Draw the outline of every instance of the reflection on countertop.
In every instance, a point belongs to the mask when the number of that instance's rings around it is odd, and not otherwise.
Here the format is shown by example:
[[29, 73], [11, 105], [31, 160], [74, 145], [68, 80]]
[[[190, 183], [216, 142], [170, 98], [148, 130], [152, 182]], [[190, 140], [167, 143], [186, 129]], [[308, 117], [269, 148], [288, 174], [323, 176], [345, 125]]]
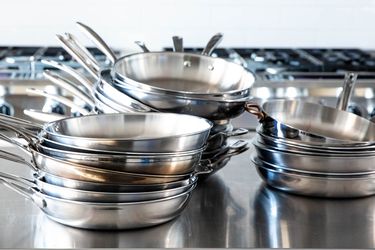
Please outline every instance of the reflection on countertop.
[[353, 199], [321, 199], [288, 194], [263, 185], [257, 192], [254, 202], [254, 222], [257, 227], [255, 239], [256, 239], [255, 247], [265, 248], [375, 248], [375, 243], [374, 231], [375, 229], [375, 196]]

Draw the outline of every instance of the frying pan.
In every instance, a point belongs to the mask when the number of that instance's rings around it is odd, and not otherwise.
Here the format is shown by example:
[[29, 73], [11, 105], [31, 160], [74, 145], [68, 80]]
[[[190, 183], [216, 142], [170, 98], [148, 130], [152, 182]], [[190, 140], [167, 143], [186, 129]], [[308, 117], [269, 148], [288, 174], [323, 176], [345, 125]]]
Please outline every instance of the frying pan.
[[147, 201], [119, 203], [87, 202], [74, 201], [52, 197], [42, 193], [32, 188], [26, 188], [2, 179], [3, 183], [7, 186], [31, 200], [50, 218], [62, 224], [79, 228], [107, 230], [130, 229], [145, 227], [160, 224], [168, 221], [178, 216], [183, 210], [191, 197], [191, 193], [195, 186], [194, 185], [188, 190], [180, 194], [171, 197]]
[[204, 148], [197, 150], [184, 153], [164, 154], [116, 154], [114, 155], [110, 154], [90, 153], [70, 151], [48, 147], [42, 144], [39, 144], [35, 146], [39, 152], [49, 156], [70, 162], [98, 168], [132, 173], [168, 175], [177, 174], [185, 174], [193, 172], [196, 167], [199, 163]]
[[49, 196], [75, 201], [90, 202], [106, 202], [110, 203], [129, 202], [135, 202], [153, 200], [165, 198], [177, 195], [184, 192], [188, 191], [192, 186], [196, 184], [196, 179], [187, 185], [179, 187], [157, 191], [135, 192], [114, 192], [92, 191], [68, 188], [51, 184], [46, 182], [45, 178], [34, 174], [35, 178], [31, 180], [26, 178], [2, 172], [0, 172], [0, 178], [27, 188], [29, 189], [33, 189]]
[[272, 164], [279, 166], [279, 168], [315, 172], [323, 172], [332, 174], [342, 174], [340, 175], [348, 174], [352, 175], [357, 174], [362, 174], [375, 171], [375, 155], [362, 155], [358, 156], [352, 155], [332, 155], [326, 154], [326, 155], [307, 153], [277, 150], [260, 143], [255, 140], [253, 143], [258, 156], [260, 159], [265, 160]]
[[[133, 54], [117, 59], [113, 52], [100, 36], [91, 28], [81, 23], [76, 23], [83, 31], [109, 59], [114, 64], [111, 73], [113, 78], [120, 82], [124, 82], [133, 86], [145, 90], [162, 94], [167, 94], [187, 96], [194, 98], [200, 98], [218, 100], [248, 97], [250, 93], [250, 89], [255, 81], [254, 75], [239, 65], [219, 58], [213, 58], [209, 56], [221, 41], [223, 37], [222, 33], [215, 34], [208, 42], [201, 55], [192, 54], [180, 52], [152, 52]], [[78, 53], [84, 56], [84, 53]]]
[[259, 130], [263, 134], [275, 137], [297, 140], [301, 141], [301, 144], [320, 143], [337, 144], [342, 145], [346, 144], [355, 145], [364, 145], [373, 144], [375, 140], [375, 124], [368, 120], [352, 113], [321, 105], [297, 100], [272, 100], [264, 103], [261, 108], [258, 104], [248, 103], [246, 106], [247, 111], [258, 116], [261, 126]]
[[204, 119], [192, 116], [176, 114], [152, 113], [128, 113], [126, 114], [111, 114], [91, 115], [79, 117], [74, 117], [61, 120], [46, 124], [44, 127], [42, 136], [55, 141], [68, 145], [72, 145], [87, 149], [111, 150], [131, 152], [177, 152], [193, 150], [203, 147], [208, 137], [212, 124], [208, 121]]
[[264, 144], [268, 147], [280, 150], [287, 151], [295, 151], [301, 153], [311, 154], [333, 155], [337, 155], [358, 156], [375, 155], [374, 147], [363, 147], [351, 148], [347, 147], [343, 149], [342, 147], [337, 148], [333, 147], [328, 147], [324, 146], [318, 147], [307, 147], [303, 144], [294, 143], [290, 143], [289, 140], [284, 140], [280, 138], [275, 138], [271, 136], [265, 135], [258, 131], [258, 135], [257, 137], [258, 141]]
[[[13, 144], [32, 155], [32, 161], [31, 163], [25, 159], [16, 155], [0, 150], [0, 157], [26, 165], [36, 172], [43, 171], [58, 176], [74, 180], [90, 181], [94, 182], [116, 184], [158, 184], [171, 182], [189, 178], [191, 174], [169, 175], [154, 175], [123, 172], [98, 168], [75, 163], [69, 162], [68, 161], [52, 157], [39, 152], [30, 146], [25, 146], [14, 140], [3, 135], [1, 135], [1, 139]], [[197, 171], [196, 174], [209, 172], [209, 167], [202, 167], [202, 169]]]
[[[37, 136], [29, 131], [25, 131], [28, 135], [38, 139], [45, 138], [70, 146], [74, 146], [89, 150], [99, 150], [129, 152], [159, 153], [168, 152], [168, 153], [195, 150], [203, 147], [208, 139], [212, 123], [205, 119], [189, 115], [158, 113], [125, 113], [123, 114], [102, 114], [68, 118], [45, 124]], [[3, 122], [10, 124], [15, 123], [19, 122], [11, 117], [4, 116], [0, 116], [5, 118]], [[40, 129], [40, 125], [33, 125], [36, 129]]]
[[125, 84], [141, 90], [161, 95], [165, 94], [170, 95], [181, 96], [186, 98], [216, 100], [220, 101], [241, 99], [250, 95], [250, 89], [255, 81], [254, 75], [238, 64], [219, 58], [215, 58], [207, 56], [189, 53], [179, 52], [151, 52], [147, 53], [140, 53], [128, 55], [117, 60], [114, 65], [111, 71], [112, 78], [120, 85]]
[[252, 160], [256, 167], [261, 178], [270, 186], [283, 191], [290, 193], [302, 195], [314, 196], [330, 198], [350, 198], [367, 196], [375, 194], [375, 174], [369, 174], [349, 176], [347, 175], [343, 176], [315, 174], [308, 174], [295, 171], [277, 168], [278, 166], [264, 161], [253, 156]]
[[[162, 94], [157, 92], [149, 91], [134, 87], [129, 84], [123, 83], [120, 84], [112, 80], [112, 85], [123, 93], [133, 98], [141, 101], [148, 106], [153, 108], [161, 112], [166, 112], [186, 114], [194, 115], [215, 121], [216, 120], [225, 120], [237, 117], [245, 111], [244, 106], [249, 99], [249, 96], [234, 98], [231, 100], [213, 100], [206, 98], [198, 98], [169, 94]], [[102, 73], [109, 82], [109, 70]]]

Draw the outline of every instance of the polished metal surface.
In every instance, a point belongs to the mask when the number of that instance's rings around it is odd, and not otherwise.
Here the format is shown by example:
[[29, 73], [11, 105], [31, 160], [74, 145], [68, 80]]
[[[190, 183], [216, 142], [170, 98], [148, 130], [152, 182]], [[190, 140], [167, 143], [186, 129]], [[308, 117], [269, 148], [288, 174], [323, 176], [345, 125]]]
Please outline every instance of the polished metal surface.
[[338, 198], [353, 198], [369, 196], [375, 194], [375, 173], [359, 175], [331, 175], [319, 173], [309, 173], [288, 169], [284, 169], [278, 168], [278, 165], [271, 164], [255, 157], [251, 158], [257, 166], [258, 173], [266, 183], [275, 188], [290, 193], [315, 197]]
[[119, 59], [112, 68], [112, 77], [120, 84], [124, 83], [148, 92], [154, 92], [160, 94], [164, 94], [184, 96], [187, 98], [200, 98], [210, 100], [233, 100], [249, 96], [249, 92], [255, 81], [254, 75], [241, 66], [235, 63], [227, 61], [223, 59], [189, 53], [173, 52], [152, 52], [150, 53], [140, 53], [128, 55]]
[[132, 152], [179, 152], [193, 150], [200, 148], [204, 146], [208, 137], [210, 129], [213, 125], [207, 120], [193, 116], [177, 114], [155, 113], [128, 113], [126, 114], [108, 114], [77, 117], [69, 118], [61, 120], [45, 125], [43, 130], [45, 133], [44, 137], [68, 145], [78, 146], [85, 149], [114, 150]]
[[94, 167], [98, 168], [111, 170], [145, 174], [184, 174], [193, 172], [200, 160], [204, 147], [198, 150], [178, 154], [163, 154], [159, 155], [155, 154], [146, 154], [148, 153], [114, 155], [108, 154], [96, 154], [62, 150], [49, 147], [42, 145], [37, 146], [38, 151], [49, 156], [70, 162]]
[[247, 104], [247, 111], [258, 116], [262, 125], [262, 132], [268, 135], [291, 139], [299, 140], [303, 143], [309, 144], [310, 141], [326, 142], [328, 143], [332, 142], [342, 144], [371, 144], [375, 139], [375, 124], [364, 118], [351, 113], [322, 105], [298, 100], [275, 100], [264, 103], [261, 107], [256, 104], [250, 103]]
[[255, 140], [254, 145], [259, 158], [266, 160], [270, 163], [277, 164], [280, 168], [314, 172], [323, 172], [333, 174], [343, 173], [350, 174], [362, 174], [365, 172], [375, 172], [375, 155], [362, 155], [350, 154], [346, 155], [328, 154], [316, 154], [298, 151], [284, 150], [272, 148]]
[[223, 38], [223, 34], [222, 33], [218, 33], [214, 35], [210, 38], [210, 39], [205, 48], [203, 49], [202, 54], [203, 55], [208, 55], [208, 56], [212, 54], [213, 50], [219, 45]]
[[234, 118], [242, 114], [245, 110], [243, 105], [250, 99], [247, 97], [235, 100], [217, 100], [201, 99], [175, 95], [169, 95], [144, 90], [125, 84], [121, 84], [121, 85], [114, 83], [114, 86], [123, 93], [132, 97], [133, 98], [141, 101], [152, 108], [162, 112], [167, 112], [193, 115], [206, 118], [212, 121], [219, 120], [226, 120]]
[[80, 22], [77, 22], [76, 24], [87, 37], [106, 55], [111, 62], [111, 63], [115, 63], [116, 59], [116, 55], [115, 54], [112, 50], [96, 32], [90, 27]]
[[358, 76], [358, 74], [356, 73], [350, 72], [352, 73], [348, 73], [345, 77], [344, 83], [341, 94], [339, 96], [336, 108], [342, 110], [346, 111], [348, 109], [350, 101], [351, 101], [352, 95], [354, 91], [355, 84]]
[[[251, 150], [232, 158], [226, 167], [199, 184], [193, 193], [192, 198], [186, 208], [179, 217], [167, 223], [146, 229], [115, 232], [107, 232], [84, 230], [67, 227], [53, 221], [46, 216], [31, 202], [0, 185], [0, 248], [84, 248], [101, 247], [124, 248], [128, 247], [173, 248], [195, 248], [199, 247], [224, 248], [281, 247], [308, 248], [375, 248], [374, 234], [375, 228], [373, 208], [375, 204], [375, 196], [355, 199], [319, 199], [287, 194], [264, 186], [250, 160]], [[3, 170], [26, 176], [31, 176], [27, 169], [2, 161], [0, 166]]]
[[135, 229], [157, 225], [169, 221], [179, 215], [186, 206], [191, 197], [191, 193], [196, 185], [194, 185], [188, 190], [177, 195], [165, 198], [146, 201], [118, 203], [94, 202], [84, 202], [67, 200], [46, 195], [33, 188], [26, 188], [11, 182], [2, 179], [3, 184], [30, 200], [36, 205], [48, 216], [52, 219], [62, 224], [78, 228], [89, 229], [112, 230]]
[[0, 171], [0, 178], [5, 180], [9, 183], [14, 183], [26, 188], [31, 189], [49, 196], [73, 201], [90, 202], [108, 202], [113, 203], [146, 201], [171, 197], [187, 191], [195, 184], [197, 179], [185, 186], [162, 190], [142, 192], [105, 192], [101, 190], [95, 191], [91, 191], [76, 189], [74, 189], [48, 183], [44, 177], [35, 174], [33, 179], [26, 178]]

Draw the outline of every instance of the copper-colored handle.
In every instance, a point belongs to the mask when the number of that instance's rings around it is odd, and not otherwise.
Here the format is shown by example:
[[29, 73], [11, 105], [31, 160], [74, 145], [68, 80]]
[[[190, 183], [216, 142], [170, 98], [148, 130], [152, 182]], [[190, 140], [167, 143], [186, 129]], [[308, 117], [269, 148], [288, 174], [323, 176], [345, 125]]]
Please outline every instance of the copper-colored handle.
[[258, 104], [254, 103], [246, 103], [245, 106], [246, 111], [250, 113], [251, 114], [256, 115], [259, 120], [263, 120], [265, 117], [265, 115], [261, 108]]

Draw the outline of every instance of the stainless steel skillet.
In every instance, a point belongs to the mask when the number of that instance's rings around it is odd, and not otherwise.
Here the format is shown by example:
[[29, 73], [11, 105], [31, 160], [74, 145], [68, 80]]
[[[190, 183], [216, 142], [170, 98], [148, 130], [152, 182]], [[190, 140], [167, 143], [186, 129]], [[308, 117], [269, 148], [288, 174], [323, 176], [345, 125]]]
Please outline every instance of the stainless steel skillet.
[[137, 202], [115, 203], [83, 202], [57, 198], [46, 195], [32, 188], [25, 188], [21, 186], [2, 179], [2, 182], [9, 187], [32, 201], [48, 216], [52, 219], [65, 225], [80, 228], [104, 230], [108, 230], [131, 229], [145, 227], [160, 224], [170, 220], [178, 216], [183, 210], [191, 197], [191, 193], [195, 186], [195, 184], [187, 191], [177, 195], [170, 197], [148, 201]]
[[35, 174], [33, 180], [26, 178], [2, 172], [0, 172], [0, 178], [27, 188], [36, 190], [42, 193], [53, 197], [75, 201], [90, 202], [107, 202], [111, 203], [126, 202], [135, 202], [153, 200], [165, 198], [177, 195], [184, 192], [188, 191], [192, 186], [196, 184], [196, 179], [187, 185], [163, 190], [154, 191], [122, 192], [108, 192], [97, 190], [99, 191], [89, 191], [69, 188], [51, 184], [47, 182], [44, 177], [41, 177]]
[[375, 124], [368, 120], [352, 113], [321, 105], [297, 100], [275, 100], [264, 103], [262, 107], [256, 104], [247, 104], [247, 111], [258, 116], [261, 126], [259, 131], [264, 134], [275, 137], [297, 140], [301, 141], [301, 144], [319, 143], [336, 144], [342, 145], [345, 144], [351, 144], [364, 145], [373, 144], [375, 140]]
[[[26, 165], [36, 172], [41, 171], [49, 173], [58, 176], [74, 180], [90, 181], [102, 183], [121, 184], [130, 184], [134, 185], [139, 184], [158, 184], [171, 182], [186, 179], [188, 179], [192, 174], [168, 175], [150, 175], [116, 171], [97, 168], [80, 164], [72, 163], [43, 154], [28, 146], [24, 146], [17, 142], [1, 134], [1, 139], [5, 140], [19, 147], [30, 154], [32, 158], [32, 163], [26, 160], [16, 156], [8, 152], [0, 151], [0, 157], [15, 161]], [[198, 172], [204, 172], [209, 170], [203, 170]]]

